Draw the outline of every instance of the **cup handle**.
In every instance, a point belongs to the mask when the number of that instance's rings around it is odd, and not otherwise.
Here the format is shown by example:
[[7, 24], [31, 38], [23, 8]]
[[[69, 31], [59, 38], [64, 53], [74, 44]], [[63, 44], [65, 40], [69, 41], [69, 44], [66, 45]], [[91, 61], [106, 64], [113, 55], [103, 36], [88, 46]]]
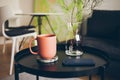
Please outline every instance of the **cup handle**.
[[36, 38], [32, 38], [29, 43], [29, 49], [32, 54], [39, 54], [37, 52], [33, 52], [31, 48], [31, 45], [34, 40], [36, 40]]

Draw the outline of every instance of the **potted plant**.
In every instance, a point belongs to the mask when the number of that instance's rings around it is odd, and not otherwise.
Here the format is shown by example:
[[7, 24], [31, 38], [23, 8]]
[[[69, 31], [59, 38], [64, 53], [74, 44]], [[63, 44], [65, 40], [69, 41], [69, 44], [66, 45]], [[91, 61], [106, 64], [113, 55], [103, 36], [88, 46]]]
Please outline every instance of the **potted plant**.
[[103, 1], [101, 0], [58, 0], [58, 2], [60, 5], [62, 10], [65, 14], [67, 24], [68, 28], [68, 35], [66, 37], [66, 45], [67, 43], [66, 48], [66, 54], [71, 55], [76, 55], [74, 56], [78, 55], [82, 55], [83, 53], [80, 47], [81, 39], [82, 38], [81, 35], [79, 35], [80, 30], [82, 26], [81, 25], [83, 21], [87, 19], [87, 18], [91, 16], [93, 9], [101, 2]]

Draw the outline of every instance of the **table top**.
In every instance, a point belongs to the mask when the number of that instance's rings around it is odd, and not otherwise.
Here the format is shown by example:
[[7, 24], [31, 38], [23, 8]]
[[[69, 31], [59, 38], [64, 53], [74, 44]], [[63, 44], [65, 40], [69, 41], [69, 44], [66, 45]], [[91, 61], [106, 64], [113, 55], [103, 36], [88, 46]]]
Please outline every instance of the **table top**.
[[63, 15], [63, 13], [16, 13], [16, 15], [24, 15], [37, 16], [52, 16], [59, 15]]
[[[93, 54], [88, 51], [84, 51], [84, 54], [79, 58], [89, 59], [87, 58], [92, 59], [93, 59], [95, 63], [95, 66], [75, 66], [69, 67], [71, 66], [64, 66], [62, 63], [64, 58], [65, 59], [67, 57], [71, 57], [66, 55], [64, 49], [64, 45], [59, 44], [57, 47], [57, 51], [58, 61], [51, 63], [38, 63], [36, 57], [39, 55], [35, 55], [31, 54], [28, 48], [23, 50], [19, 52], [15, 55], [15, 62], [19, 67], [22, 73], [23, 72], [28, 72], [28, 73], [37, 75], [47, 77], [60, 78], [64, 78], [77, 77], [91, 75], [97, 73], [98, 73], [99, 67], [100, 69], [103, 65], [104, 66], [108, 65], [108, 62], [106, 58], [102, 56], [100, 56]], [[34, 51], [37, 51], [37, 47], [32, 47], [33, 52]]]

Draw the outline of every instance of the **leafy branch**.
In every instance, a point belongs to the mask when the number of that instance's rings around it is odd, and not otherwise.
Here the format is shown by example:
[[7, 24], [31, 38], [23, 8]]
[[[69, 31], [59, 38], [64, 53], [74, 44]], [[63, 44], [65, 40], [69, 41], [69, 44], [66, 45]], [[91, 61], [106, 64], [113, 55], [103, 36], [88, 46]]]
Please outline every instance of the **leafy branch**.
[[91, 16], [93, 9], [100, 4], [103, 0], [57, 0], [60, 6], [63, 11], [69, 18], [70, 22], [70, 26], [72, 26], [72, 30], [74, 35], [79, 31], [76, 32], [78, 26], [76, 25], [73, 29], [73, 24], [77, 22], [83, 22], [81, 21], [85, 18], [89, 18], [87, 17]]
[[82, 0], [58, 0], [58, 2], [60, 5], [64, 13], [69, 14], [70, 12], [70, 22], [73, 23], [75, 21], [79, 22], [80, 20], [81, 22], [82, 16], [82, 6], [83, 8], [82, 4]]
[[[58, 2], [60, 5], [64, 13], [69, 14], [67, 13], [71, 13], [70, 16], [71, 16], [70, 19], [71, 23], [75, 20], [78, 22], [82, 21], [83, 16], [84, 18], [83, 13], [84, 9], [86, 9], [87, 7], [87, 9], [92, 11], [95, 7], [99, 5], [99, 3], [100, 3], [104, 0], [58, 0]], [[92, 13], [91, 11], [90, 15]]]

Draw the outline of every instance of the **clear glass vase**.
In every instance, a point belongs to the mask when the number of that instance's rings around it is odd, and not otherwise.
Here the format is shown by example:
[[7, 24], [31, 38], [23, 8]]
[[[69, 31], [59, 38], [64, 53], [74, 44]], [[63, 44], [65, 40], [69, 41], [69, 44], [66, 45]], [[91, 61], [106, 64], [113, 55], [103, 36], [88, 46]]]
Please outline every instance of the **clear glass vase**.
[[65, 51], [66, 55], [75, 56], [79, 56], [83, 54], [82, 47], [81, 48], [82, 37], [79, 32], [80, 32], [81, 27], [81, 23], [73, 23], [75, 24], [68, 23], [68, 32], [66, 38]]

